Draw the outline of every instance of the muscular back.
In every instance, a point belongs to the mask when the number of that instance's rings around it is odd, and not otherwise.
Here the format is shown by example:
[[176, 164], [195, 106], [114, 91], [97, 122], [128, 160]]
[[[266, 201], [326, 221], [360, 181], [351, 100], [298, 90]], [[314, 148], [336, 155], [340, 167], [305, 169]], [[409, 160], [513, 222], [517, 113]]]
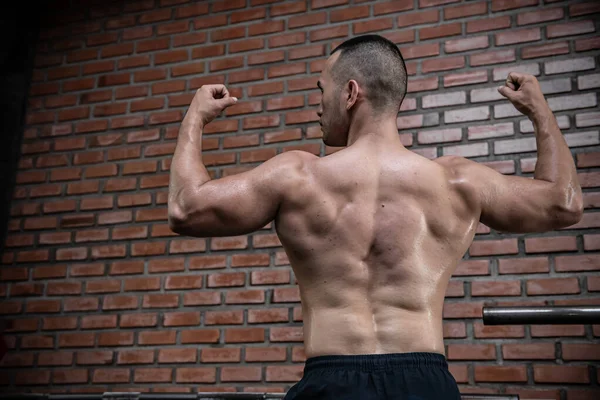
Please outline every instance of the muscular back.
[[303, 310], [305, 350], [307, 357], [331, 354], [369, 354], [426, 351], [443, 353], [442, 309], [446, 288], [450, 277], [472, 241], [478, 222], [476, 212], [465, 200], [446, 168], [399, 146], [370, 143], [364, 141], [324, 158], [311, 160], [306, 167], [306, 179], [294, 190], [290, 200], [281, 207], [276, 222], [277, 232], [288, 254], [300, 288]]

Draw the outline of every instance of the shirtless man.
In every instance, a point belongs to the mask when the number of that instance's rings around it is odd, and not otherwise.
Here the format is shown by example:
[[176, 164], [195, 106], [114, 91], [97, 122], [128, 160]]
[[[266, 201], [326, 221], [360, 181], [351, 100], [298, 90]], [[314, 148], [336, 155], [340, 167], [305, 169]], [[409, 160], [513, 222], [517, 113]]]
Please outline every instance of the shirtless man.
[[201, 237], [246, 235], [273, 221], [299, 284], [303, 314], [306, 361], [303, 379], [291, 388], [284, 399], [380, 399], [461, 399], [457, 385], [448, 370], [443, 339], [442, 311], [448, 281], [472, 242], [479, 222], [503, 232], [545, 232], [578, 223], [582, 215], [582, 194], [571, 154], [534, 76], [510, 73], [500, 92], [535, 125], [538, 155], [534, 179], [503, 175], [483, 165], [458, 156], [443, 156], [432, 161], [406, 149], [401, 143], [395, 120], [406, 91], [406, 69], [400, 53], [393, 43], [375, 34], [349, 39], [332, 52], [318, 82], [323, 96], [318, 112], [326, 145], [346, 147], [324, 158], [296, 150], [280, 154], [248, 172], [211, 181], [201, 157], [201, 129], [225, 108], [237, 102], [221, 84], [199, 88], [183, 121], [171, 169], [168, 210], [170, 229], [183, 235]]

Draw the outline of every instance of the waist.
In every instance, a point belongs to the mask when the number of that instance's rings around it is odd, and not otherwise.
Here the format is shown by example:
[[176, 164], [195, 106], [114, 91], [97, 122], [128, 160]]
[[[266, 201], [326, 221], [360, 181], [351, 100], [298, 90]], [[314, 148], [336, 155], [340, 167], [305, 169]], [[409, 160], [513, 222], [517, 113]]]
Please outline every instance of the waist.
[[444, 355], [438, 353], [422, 352], [412, 352], [410, 353], [370, 354], [352, 355], [325, 355], [308, 358], [305, 363], [305, 373], [317, 370], [333, 369], [338, 370], [352, 370], [366, 372], [393, 370], [404, 368], [434, 367], [448, 369], [448, 364]]

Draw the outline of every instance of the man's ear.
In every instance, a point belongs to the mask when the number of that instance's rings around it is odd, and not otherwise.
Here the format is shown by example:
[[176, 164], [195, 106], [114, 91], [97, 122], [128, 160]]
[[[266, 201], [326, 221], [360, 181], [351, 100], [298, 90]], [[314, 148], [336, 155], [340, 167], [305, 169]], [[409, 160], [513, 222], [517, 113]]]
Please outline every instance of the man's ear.
[[346, 106], [347, 110], [349, 110], [354, 106], [358, 99], [360, 89], [357, 82], [354, 80], [349, 80], [347, 86], [347, 96]]

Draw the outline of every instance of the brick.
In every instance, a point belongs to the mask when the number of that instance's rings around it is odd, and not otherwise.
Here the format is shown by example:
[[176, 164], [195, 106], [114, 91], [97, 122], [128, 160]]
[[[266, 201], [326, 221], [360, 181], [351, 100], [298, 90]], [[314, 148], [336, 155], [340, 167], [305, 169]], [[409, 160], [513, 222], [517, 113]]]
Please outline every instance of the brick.
[[74, 356], [73, 352], [59, 351], [54, 352], [44, 352], [39, 354], [38, 359], [38, 365], [43, 366], [68, 366], [72, 364]]
[[393, 25], [393, 20], [390, 18], [381, 18], [379, 19], [371, 19], [367, 21], [359, 22], [354, 22], [352, 26], [353, 26], [353, 30], [354, 34], [361, 34], [378, 31], [391, 29]]
[[175, 379], [177, 383], [212, 383], [216, 382], [216, 368], [204, 368], [197, 367], [193, 368], [176, 368], [176, 375]]
[[589, 383], [589, 374], [587, 366], [567, 365], [537, 365], [533, 367], [533, 378], [536, 383], [550, 383], [554, 384], [561, 383]]
[[119, 326], [122, 328], [147, 327], [153, 327], [157, 325], [157, 317], [155, 313], [145, 313], [141, 314], [129, 314], [121, 316]]
[[[584, 238], [584, 249], [587, 250], [596, 250], [600, 249], [600, 235], [585, 235]], [[588, 279], [588, 290], [591, 290], [589, 286], [590, 282], [590, 279]]]
[[[355, 7], [339, 9], [330, 12], [330, 22], [332, 23], [346, 21], [356, 19], [364, 18], [369, 16], [369, 6], [357, 6]], [[375, 11], [374, 15], [378, 15]]]
[[532, 28], [528, 29], [523, 29], [513, 30], [506, 32], [497, 33], [495, 36], [495, 42], [497, 46], [507, 45], [520, 43], [536, 41], [541, 39], [541, 32], [540, 28]]
[[456, 56], [454, 57], [448, 57], [440, 59], [430, 59], [422, 61], [421, 70], [424, 74], [425, 73], [450, 70], [462, 68], [465, 66], [465, 58], [462, 56]]
[[580, 71], [587, 70], [595, 68], [595, 63], [593, 57], [586, 57], [582, 58], [571, 58], [567, 60], [555, 61], [551, 61], [544, 63], [544, 72], [549, 75], [552, 74]]
[[115, 368], [105, 369], [95, 369], [92, 375], [92, 379], [93, 383], [128, 383], [130, 379], [130, 373], [129, 369]]
[[487, 82], [488, 78], [487, 71], [476, 71], [474, 72], [468, 72], [464, 73], [452, 74], [444, 76], [444, 87], [448, 87], [478, 83]]
[[566, 110], [581, 108], [591, 107], [595, 107], [597, 104], [596, 93], [588, 93], [586, 94], [565, 96], [548, 98], [547, 101], [552, 111], [556, 112]]
[[312, 46], [296, 47], [292, 48], [288, 50], [288, 59], [293, 60], [305, 58], [325, 56], [325, 49], [324, 45], [310, 45]]
[[172, 16], [172, 9], [163, 9], [144, 13], [140, 16], [139, 21], [140, 24], [150, 23], [160, 21], [169, 20]]
[[422, 131], [418, 132], [418, 142], [421, 144], [439, 143], [461, 141], [462, 137], [462, 129], [443, 129], [442, 130], [426, 131]]
[[526, 282], [527, 294], [530, 295], [540, 295], [563, 294], [577, 294], [581, 292], [577, 278], [550, 278], [546, 279], [529, 280]]
[[291, 288], [277, 288], [273, 290], [273, 303], [296, 303], [300, 302], [300, 293], [299, 288], [293, 287]]
[[24, 349], [37, 349], [50, 348], [54, 348], [54, 338], [51, 336], [47, 336], [30, 335], [24, 336], [21, 340], [21, 347]]
[[113, 353], [112, 351], [88, 351], [86, 352], [77, 352], [76, 357], [76, 365], [104, 365], [112, 363]]
[[119, 74], [103, 75], [98, 78], [98, 87], [112, 86], [130, 84], [130, 73], [121, 73]]
[[265, 19], [266, 15], [266, 8], [255, 8], [255, 9], [236, 12], [231, 14], [230, 21], [231, 24], [253, 20]]
[[143, 308], [174, 308], [178, 307], [179, 301], [179, 295], [175, 294], [152, 294], [150, 295], [144, 295], [143, 300]]
[[496, 137], [510, 136], [514, 135], [513, 124], [511, 123], [503, 123], [505, 124], [500, 124], [480, 126], [476, 126], [468, 127], [468, 140], [486, 139]]
[[15, 381], [16, 385], [48, 385], [50, 382], [50, 370], [37, 370], [35, 371], [19, 371], [15, 373]]
[[129, 350], [127, 351], [119, 351], [117, 359], [117, 364], [121, 365], [142, 364], [146, 364], [153, 363], [154, 359], [154, 350]]
[[531, 334], [532, 338], [539, 337], [559, 337], [563, 336], [567, 337], [571, 336], [576, 337], [585, 335], [584, 326], [582, 325], [536, 325], [531, 327]]
[[245, 361], [248, 362], [266, 362], [283, 361], [286, 359], [285, 348], [277, 347], [248, 347], [245, 352], [246, 356]]
[[159, 351], [158, 360], [159, 363], [192, 363], [196, 362], [197, 358], [197, 351], [190, 351], [190, 349], [163, 349]]
[[502, 345], [502, 357], [506, 360], [554, 360], [556, 356], [555, 353], [555, 345], [552, 343], [530, 343], [526, 344], [506, 344]]
[[[536, 150], [536, 138], [527, 138], [525, 139], [517, 139], [502, 141], [498, 141], [494, 143], [494, 154], [507, 154], [525, 152], [531, 152]], [[495, 118], [498, 118], [497, 114]]]
[[496, 86], [491, 88], [479, 89], [471, 90], [470, 95], [471, 102], [475, 103], [480, 102], [485, 102], [503, 100], [504, 98], [498, 91]]
[[460, 52], [477, 49], [485, 48], [489, 47], [489, 41], [487, 36], [477, 36], [452, 40], [446, 41], [444, 45], [445, 52], [450, 53]]
[[200, 312], [175, 312], [173, 313], [165, 313], [163, 321], [163, 324], [165, 327], [170, 326], [198, 326], [200, 323]]
[[138, 338], [138, 344], [143, 345], [160, 345], [175, 344], [176, 336], [176, 331], [145, 331], [139, 333]]
[[404, 47], [400, 49], [403, 57], [406, 60], [416, 58], [420, 58], [430, 56], [439, 55], [439, 44], [435, 43], [430, 43], [432, 44], [419, 45]]
[[310, 41], [312, 42], [340, 37], [344, 37], [348, 36], [349, 32], [347, 25], [341, 25], [337, 27], [318, 29], [320, 30], [311, 31], [309, 35]]
[[462, 31], [462, 23], [453, 23], [451, 24], [442, 25], [435, 27], [421, 28], [419, 31], [419, 39], [424, 40], [438, 38], [448, 36], [460, 35]]
[[476, 297], [477, 296], [521, 296], [521, 290], [520, 281], [475, 281], [471, 282], [471, 295]]
[[468, 33], [473, 33], [501, 29], [505, 29], [511, 27], [511, 21], [510, 16], [503, 16], [488, 18], [478, 18], [474, 20], [467, 22], [466, 31]]
[[514, 9], [537, 5], [539, 0], [492, 0], [492, 12]]
[[58, 336], [58, 341], [59, 347], [90, 347], [94, 346], [94, 333], [63, 333]]
[[273, 51], [271, 52], [262, 53], [254, 54], [248, 56], [248, 65], [252, 65], [277, 62], [283, 61], [285, 57], [285, 53], [282, 51]]
[[448, 20], [467, 17], [477, 15], [482, 15], [487, 13], [487, 4], [484, 2], [478, 2], [480, 3], [475, 3], [461, 6], [449, 7], [443, 9], [444, 20]]
[[575, 43], [575, 50], [578, 52], [591, 50], [600, 48], [600, 39], [597, 37], [591, 37], [591, 38], [576, 40]]
[[137, 368], [134, 373], [134, 382], [139, 383], [151, 383], [149, 382], [166, 383], [164, 382], [170, 383], [172, 380], [172, 370], [169, 368]]
[[474, 378], [476, 382], [527, 382], [527, 372], [525, 366], [492, 366], [476, 365], [474, 371]]
[[210, 62], [210, 72], [242, 67], [244, 63], [243, 57], [229, 57], [231, 58], [226, 58], [213, 61]]
[[257, 382], [261, 380], [261, 375], [262, 369], [259, 367], [221, 367], [221, 380], [224, 382], [240, 381], [249, 382]]
[[600, 259], [597, 255], [591, 254], [585, 254], [587, 255], [575, 256], [557, 256], [555, 259], [555, 268], [556, 272], [590, 271], [597, 270], [600, 268]]
[[471, 121], [484, 120], [490, 118], [490, 111], [488, 106], [484, 106], [482, 107], [476, 107], [465, 109], [446, 111], [444, 113], [444, 123], [458, 123]]
[[95, 46], [115, 42], [117, 41], [117, 34], [116, 32], [112, 32], [110, 33], [109, 33], [93, 35], [88, 36], [86, 42], [87, 46]]
[[470, 66], [478, 66], [509, 62], [515, 60], [515, 53], [514, 49], [509, 49], [505, 50], [501, 50], [497, 51], [474, 54], [470, 56]]
[[466, 93], [463, 91], [459, 92], [448, 92], [441, 95], [428, 95], [422, 97], [422, 108], [433, 108], [449, 106], [453, 105], [466, 104]]
[[289, 318], [287, 308], [279, 308], [275, 309], [263, 310], [258, 309], [254, 309], [248, 310], [248, 323], [265, 323], [288, 322]]
[[563, 236], [559, 237], [533, 238], [525, 238], [525, 248], [527, 253], [538, 253], [568, 251], [576, 251], [577, 247], [576, 238], [574, 237]]
[[600, 125], [600, 113], [597, 112], [578, 114], [576, 114], [576, 126], [578, 127], [582, 127], [595, 126]]
[[457, 2], [459, 0], [419, 0], [419, 7], [421, 8], [437, 6], [445, 4]]
[[134, 278], [128, 279], [124, 281], [124, 291], [145, 291], [158, 290], [160, 287], [160, 278], [156, 277], [146, 277], [142, 278]]
[[467, 345], [453, 344], [448, 344], [447, 356], [448, 360], [496, 360], [496, 352], [494, 344], [471, 344]]
[[480, 323], [474, 323], [474, 334], [475, 338], [523, 338], [525, 335], [523, 326], [485, 326]]
[[263, 35], [278, 32], [284, 31], [285, 26], [283, 21], [270, 21], [266, 22], [263, 22], [248, 26], [248, 35], [251, 36]]
[[587, 75], [579, 76], [577, 78], [577, 83], [578, 89], [582, 90], [587, 89], [596, 88], [600, 87], [600, 74], [591, 74]]
[[139, 27], [127, 29], [124, 30], [122, 36], [123, 40], [132, 40], [152, 36], [153, 32], [152, 26], [146, 26], [142, 27]]
[[577, 16], [589, 14], [596, 13], [600, 11], [600, 6], [595, 2], [578, 3], [574, 3], [569, 5], [569, 16]]
[[576, 35], [588, 33], [595, 32], [594, 22], [590, 20], [585, 21], [579, 21], [550, 25], [546, 26], [547, 37], [550, 39], [551, 38]]
[[348, 2], [348, 0], [311, 0], [311, 8], [314, 9], [330, 7], [345, 4], [349, 3]]
[[270, 48], [280, 47], [301, 44], [305, 43], [306, 37], [305, 33], [299, 33], [293, 33], [285, 35], [279, 35], [270, 37], [268, 42]]
[[598, 344], [571, 343], [562, 343], [562, 356], [563, 360], [600, 360], [600, 352], [598, 348]]
[[121, 282], [117, 280], [103, 280], [99, 281], [86, 281], [85, 293], [104, 293], [119, 292], [121, 287]]
[[284, 2], [286, 3], [272, 5], [270, 9], [270, 16], [277, 16], [298, 13], [304, 13], [307, 8], [306, 1], [295, 1], [293, 2]]
[[222, 15], [205, 17], [194, 20], [194, 27], [196, 30], [201, 29], [212, 27], [221, 26], [227, 25], [227, 15], [224, 14]]
[[[274, 66], [269, 67], [268, 73], [268, 77], [271, 78], [293, 75], [304, 74], [306, 71], [306, 67], [304, 63], [297, 63], [293, 64], [289, 64]], [[311, 65], [311, 72], [315, 72], [312, 69], [312, 62]]]
[[133, 332], [106, 332], [98, 334], [98, 345], [101, 346], [115, 347], [116, 346], [129, 346], [133, 345], [134, 337]]
[[65, 299], [63, 306], [63, 311], [67, 312], [86, 311], [98, 310], [99, 302], [98, 298], [90, 297], [84, 297], [80, 298]]
[[533, 24], [550, 21], [562, 19], [564, 15], [562, 8], [555, 8], [551, 9], [541, 10], [536, 11], [521, 13], [517, 14], [517, 25], [523, 25]]
[[103, 303], [103, 310], [128, 309], [134, 309], [138, 307], [138, 301], [137, 297], [131, 296], [105, 296]]

